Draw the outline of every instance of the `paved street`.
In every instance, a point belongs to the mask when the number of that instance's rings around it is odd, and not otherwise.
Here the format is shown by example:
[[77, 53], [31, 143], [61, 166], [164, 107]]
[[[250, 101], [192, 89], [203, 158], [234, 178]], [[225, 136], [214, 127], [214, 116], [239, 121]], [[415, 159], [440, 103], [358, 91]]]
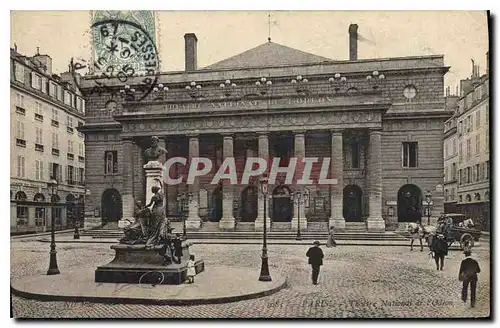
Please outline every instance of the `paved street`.
[[[452, 251], [446, 260], [444, 271], [436, 271], [434, 263], [427, 255], [427, 251], [409, 251], [409, 247], [394, 247], [372, 246], [368, 247], [346, 246], [329, 249], [323, 247], [325, 258], [317, 287], [311, 284], [310, 272], [305, 255], [308, 245], [271, 245], [269, 251], [270, 273], [280, 271], [288, 278], [288, 287], [277, 293], [263, 298], [224, 304], [191, 306], [187, 307], [171, 306], [41, 302], [12, 296], [14, 317], [39, 318], [164, 318], [250, 318], [261, 317], [280, 318], [303, 317], [307, 318], [386, 317], [480, 317], [489, 315], [489, 266], [490, 256], [486, 243], [480, 247], [476, 248], [474, 255], [479, 262], [482, 271], [479, 277], [476, 309], [471, 309], [460, 301], [461, 284], [457, 279], [458, 267], [464, 255], [458, 251]], [[223, 265], [254, 268], [257, 280], [260, 266], [260, 245], [205, 245], [197, 244], [190, 249], [197, 257], [205, 260], [206, 270], [210, 272], [210, 266]], [[11, 277], [39, 274], [45, 274], [48, 266], [49, 244], [30, 240], [11, 240]], [[95, 266], [109, 262], [114, 254], [107, 244], [60, 244], [57, 249], [58, 263], [61, 271], [80, 266]]]

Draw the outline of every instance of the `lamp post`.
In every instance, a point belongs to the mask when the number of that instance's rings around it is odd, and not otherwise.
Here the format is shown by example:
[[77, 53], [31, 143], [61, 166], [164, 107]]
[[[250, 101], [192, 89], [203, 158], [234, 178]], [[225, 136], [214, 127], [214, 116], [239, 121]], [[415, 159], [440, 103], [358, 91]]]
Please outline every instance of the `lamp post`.
[[305, 192], [301, 191], [297, 191], [293, 194], [293, 198], [294, 202], [297, 206], [298, 218], [297, 227], [297, 231], [296, 240], [301, 240], [300, 223], [300, 208], [306, 201], [307, 203], [307, 195]]
[[261, 265], [261, 269], [259, 279], [259, 281], [272, 281], [269, 271], [267, 251], [267, 230], [266, 209], [267, 205], [266, 204], [268, 193], [268, 180], [267, 176], [263, 176], [259, 181], [264, 200], [264, 204], [263, 217], [264, 221], [263, 232], [263, 245], [261, 258], [262, 260]]
[[425, 194], [427, 205], [427, 209], [428, 223], [426, 224], [430, 225], [430, 220], [431, 214], [430, 209], [432, 197], [432, 193], [429, 191], [428, 190], [426, 194]]
[[[187, 212], [189, 204], [191, 202], [192, 194], [191, 192], [187, 193], [178, 194], [177, 197], [177, 201], [179, 205], [180, 203], [180, 207], [183, 223], [183, 236], [185, 239], [187, 238], [186, 223]], [[186, 202], [187, 204], [188, 206], [186, 206]]]
[[[56, 255], [57, 253], [55, 247], [55, 216], [52, 212], [51, 219], [51, 236], [50, 251], [50, 255], [49, 268], [46, 275], [50, 275], [61, 274], [58, 268]], [[48, 183], [48, 188], [51, 193], [51, 208], [54, 212], [54, 201], [57, 194], [58, 182], [52, 176], [51, 179]]]
[[84, 224], [85, 216], [85, 196], [91, 195], [91, 193], [89, 189], [86, 189], [84, 194], [83, 195], [83, 202], [84, 203], [80, 204], [81, 208], [81, 217], [80, 221], [82, 222], [78, 222], [75, 224], [74, 239], [80, 239], [79, 229], [79, 225], [83, 222]]

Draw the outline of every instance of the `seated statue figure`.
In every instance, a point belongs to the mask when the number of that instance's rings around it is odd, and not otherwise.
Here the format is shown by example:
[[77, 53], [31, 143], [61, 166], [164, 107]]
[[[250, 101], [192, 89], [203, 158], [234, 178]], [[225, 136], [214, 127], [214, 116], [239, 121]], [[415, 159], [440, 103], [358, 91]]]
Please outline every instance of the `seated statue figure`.
[[135, 222], [128, 226], [124, 228], [124, 232], [125, 236], [120, 239], [120, 243], [127, 244], [145, 244], [147, 240], [148, 234], [148, 229], [149, 221], [151, 216], [151, 212], [149, 208], [143, 208], [141, 202], [137, 201], [135, 205], [134, 216]]

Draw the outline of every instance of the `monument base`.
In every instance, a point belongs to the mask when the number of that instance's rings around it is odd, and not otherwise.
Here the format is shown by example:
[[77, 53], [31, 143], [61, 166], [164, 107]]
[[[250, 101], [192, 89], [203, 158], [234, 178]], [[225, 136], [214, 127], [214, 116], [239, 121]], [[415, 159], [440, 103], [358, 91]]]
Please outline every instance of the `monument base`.
[[[98, 267], [95, 271], [95, 283], [111, 283], [152, 284], [156, 285], [163, 284], [182, 284], [186, 279], [187, 267], [187, 263], [190, 257], [189, 250], [190, 243], [183, 241], [182, 248], [183, 254], [179, 263], [175, 263], [166, 264], [164, 255], [162, 255], [163, 246], [157, 246], [147, 250], [144, 244], [138, 245], [119, 244], [110, 247], [115, 250], [115, 257], [110, 263]], [[204, 263], [201, 259], [195, 262], [196, 273], [204, 271]]]

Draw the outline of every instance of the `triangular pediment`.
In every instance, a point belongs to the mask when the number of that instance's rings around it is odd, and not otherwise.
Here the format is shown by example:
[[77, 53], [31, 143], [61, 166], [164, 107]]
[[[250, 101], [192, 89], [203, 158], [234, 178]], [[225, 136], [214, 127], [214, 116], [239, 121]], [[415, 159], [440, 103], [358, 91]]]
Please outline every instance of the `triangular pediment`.
[[333, 60], [331, 59], [305, 52], [289, 47], [272, 42], [267, 42], [244, 52], [218, 62], [204, 68], [207, 69], [225, 69], [236, 68], [259, 67], [270, 67], [289, 66], [319, 63]]

